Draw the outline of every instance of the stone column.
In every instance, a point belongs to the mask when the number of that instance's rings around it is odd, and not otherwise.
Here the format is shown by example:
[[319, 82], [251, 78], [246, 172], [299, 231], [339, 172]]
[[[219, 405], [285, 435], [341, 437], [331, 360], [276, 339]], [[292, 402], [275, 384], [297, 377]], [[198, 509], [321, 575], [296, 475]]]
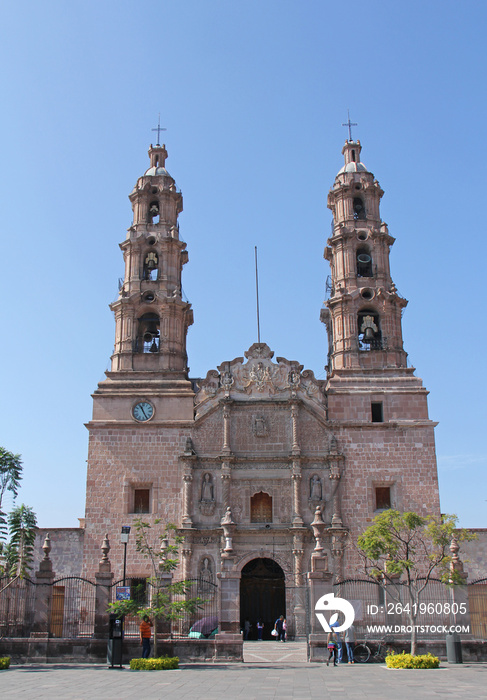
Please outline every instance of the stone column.
[[300, 449], [298, 441], [298, 407], [296, 403], [291, 403], [291, 410], [292, 436], [292, 477], [293, 492], [292, 496], [293, 510], [292, 522], [294, 527], [303, 527], [303, 520], [301, 510], [301, 476], [300, 453]]
[[294, 606], [293, 611], [295, 623], [295, 640], [306, 640], [306, 605], [305, 594], [306, 592], [303, 579], [303, 559], [304, 555], [303, 540], [302, 534], [295, 533], [293, 540], [294, 574]]
[[243, 637], [240, 631], [240, 572], [234, 570], [234, 564], [233, 557], [222, 557], [221, 565], [222, 569], [217, 575], [219, 579], [219, 633], [215, 636], [216, 648], [216, 658], [238, 660], [243, 661]]
[[49, 634], [52, 593], [52, 585], [55, 577], [55, 573], [52, 569], [52, 562], [49, 556], [51, 549], [51, 543], [49, 533], [47, 533], [42, 548], [44, 553], [44, 557], [39, 564], [39, 569], [34, 576], [37, 584], [36, 591], [33, 631], [31, 636], [48, 638]]
[[231, 466], [230, 461], [224, 460], [222, 463], [221, 471], [222, 493], [222, 503], [223, 509], [225, 512], [229, 506], [230, 508], [230, 490], [231, 470]]
[[333, 508], [332, 521], [332, 527], [342, 527], [341, 509], [339, 489], [340, 485], [341, 475], [340, 463], [337, 461], [332, 461], [330, 465], [330, 473], [329, 477], [333, 484], [332, 489]]
[[180, 456], [183, 466], [183, 501], [182, 528], [193, 528], [192, 515], [192, 492], [193, 470], [197, 457], [191, 438], [187, 436], [186, 440], [184, 453]]
[[113, 582], [114, 575], [111, 571], [111, 564], [108, 555], [110, 548], [108, 534], [106, 534], [101, 547], [103, 557], [100, 561], [98, 570], [95, 574], [96, 587], [95, 598], [95, 610], [94, 633], [94, 638], [108, 638], [108, 630], [109, 626], [108, 619], [108, 606], [110, 602], [110, 587]]
[[191, 517], [191, 508], [192, 482], [193, 478], [190, 473], [185, 473], [187, 474], [183, 474], [183, 505], [182, 528], [191, 528], [193, 525]]
[[223, 406], [223, 443], [222, 450], [223, 454], [230, 454], [230, 419], [231, 415], [230, 410], [230, 406], [229, 402], [225, 402]]

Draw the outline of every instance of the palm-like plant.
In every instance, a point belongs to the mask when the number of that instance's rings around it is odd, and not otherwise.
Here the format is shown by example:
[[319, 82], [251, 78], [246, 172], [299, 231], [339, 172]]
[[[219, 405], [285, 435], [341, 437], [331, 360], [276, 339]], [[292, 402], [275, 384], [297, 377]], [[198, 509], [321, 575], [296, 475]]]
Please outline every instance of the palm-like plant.
[[36, 516], [32, 508], [22, 504], [12, 510], [8, 517], [9, 533], [10, 537], [6, 550], [8, 573], [13, 576], [17, 576], [22, 578], [27, 575], [31, 567], [37, 524]]

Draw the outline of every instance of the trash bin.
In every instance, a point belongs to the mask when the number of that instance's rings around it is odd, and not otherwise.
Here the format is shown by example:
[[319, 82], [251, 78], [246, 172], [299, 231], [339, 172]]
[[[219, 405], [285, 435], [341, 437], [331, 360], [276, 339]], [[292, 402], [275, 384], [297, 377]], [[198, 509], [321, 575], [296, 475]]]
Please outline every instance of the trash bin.
[[109, 635], [107, 647], [107, 663], [110, 668], [114, 668], [114, 666], [122, 667], [122, 653], [123, 631], [123, 618], [119, 618], [113, 614], [109, 614]]
[[448, 663], [457, 664], [462, 662], [462, 653], [460, 636], [457, 632], [453, 632], [446, 635], [446, 641], [447, 659]]

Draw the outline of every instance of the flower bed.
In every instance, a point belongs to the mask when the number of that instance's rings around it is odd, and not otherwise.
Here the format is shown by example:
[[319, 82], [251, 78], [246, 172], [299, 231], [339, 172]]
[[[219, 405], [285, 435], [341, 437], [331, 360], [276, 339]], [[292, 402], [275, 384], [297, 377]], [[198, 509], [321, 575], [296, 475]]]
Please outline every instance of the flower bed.
[[386, 657], [385, 661], [388, 668], [402, 669], [400, 668], [409, 669], [429, 669], [438, 668], [440, 663], [439, 658], [429, 653], [424, 655], [413, 655], [403, 652], [400, 654], [392, 654]]
[[130, 661], [130, 670], [164, 670], [179, 669], [179, 657], [161, 657], [159, 658], [135, 658]]

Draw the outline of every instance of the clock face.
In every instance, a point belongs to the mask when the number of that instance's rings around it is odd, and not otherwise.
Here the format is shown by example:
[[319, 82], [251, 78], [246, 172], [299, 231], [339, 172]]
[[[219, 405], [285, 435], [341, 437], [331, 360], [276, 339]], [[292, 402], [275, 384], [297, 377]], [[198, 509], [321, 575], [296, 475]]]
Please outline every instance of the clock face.
[[151, 403], [144, 401], [136, 404], [133, 409], [132, 413], [134, 418], [138, 421], [143, 422], [147, 421], [151, 419], [154, 413], [154, 409]]

